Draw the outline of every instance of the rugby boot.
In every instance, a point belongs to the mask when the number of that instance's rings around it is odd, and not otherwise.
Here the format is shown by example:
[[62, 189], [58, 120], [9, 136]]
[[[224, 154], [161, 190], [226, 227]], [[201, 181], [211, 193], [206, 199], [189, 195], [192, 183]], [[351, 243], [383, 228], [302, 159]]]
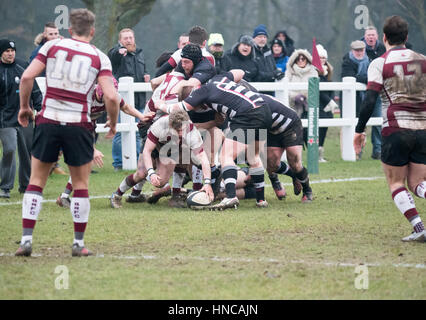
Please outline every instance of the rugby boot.
[[304, 203], [309, 203], [313, 201], [313, 194], [311, 189], [309, 187], [309, 191], [304, 191], [301, 202]]
[[69, 198], [69, 197], [58, 196], [58, 198], [56, 200], [56, 204], [60, 207], [66, 208], [70, 208], [70, 204], [71, 202]]
[[143, 193], [140, 194], [136, 196], [134, 195], [130, 195], [126, 198], [126, 202], [131, 203], [141, 203], [145, 202], [147, 198], [146, 197]]
[[272, 185], [273, 188], [276, 195], [279, 200], [285, 199], [287, 194], [285, 189], [283, 185], [279, 180], [271, 179]]
[[218, 210], [216, 211], [221, 211], [232, 208], [237, 209], [239, 205], [239, 201], [237, 197], [233, 197], [235, 198], [225, 198], [219, 203], [215, 205], [209, 207], [208, 206], [209, 210], [213, 211]]
[[265, 200], [261, 200], [257, 202], [256, 203], [256, 207], [261, 208], [267, 208], [268, 206], [268, 202]]
[[85, 247], [81, 247], [77, 244], [79, 243], [74, 243], [72, 247], [72, 256], [75, 257], [90, 256], [94, 254], [86, 248]]
[[299, 195], [301, 193], [302, 189], [302, 185], [299, 180], [295, 177], [292, 178], [294, 193], [295, 195]]
[[15, 251], [15, 256], [24, 256], [28, 257], [31, 256], [32, 250], [32, 245], [31, 241], [27, 240], [23, 245], [22, 243], [16, 252]]
[[154, 204], [158, 202], [160, 198], [171, 195], [171, 188], [172, 187], [168, 186], [160, 189], [158, 189], [151, 194], [151, 195], [147, 197], [146, 202], [152, 204]]
[[122, 207], [122, 203], [121, 202], [122, 198], [123, 197], [119, 196], [116, 192], [112, 193], [112, 194], [110, 198], [110, 204], [112, 208], [117, 209]]
[[402, 238], [402, 241], [406, 242], [415, 241], [422, 242], [426, 242], [426, 230], [422, 230], [424, 231], [418, 232], [413, 231], [413, 233], [406, 237]]
[[184, 194], [180, 194], [178, 195], [174, 195], [168, 202], [169, 206], [173, 208], [185, 208], [187, 207], [186, 200], [186, 195]]

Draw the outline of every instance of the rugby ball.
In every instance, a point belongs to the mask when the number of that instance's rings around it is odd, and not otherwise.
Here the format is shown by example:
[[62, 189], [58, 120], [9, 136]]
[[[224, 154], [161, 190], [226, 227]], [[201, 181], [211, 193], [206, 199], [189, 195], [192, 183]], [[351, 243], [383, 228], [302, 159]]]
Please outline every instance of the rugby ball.
[[202, 209], [207, 206], [208, 206], [212, 203], [211, 202], [208, 196], [205, 192], [199, 191], [192, 191], [187, 197], [187, 202], [188, 208], [190, 208], [196, 210]]

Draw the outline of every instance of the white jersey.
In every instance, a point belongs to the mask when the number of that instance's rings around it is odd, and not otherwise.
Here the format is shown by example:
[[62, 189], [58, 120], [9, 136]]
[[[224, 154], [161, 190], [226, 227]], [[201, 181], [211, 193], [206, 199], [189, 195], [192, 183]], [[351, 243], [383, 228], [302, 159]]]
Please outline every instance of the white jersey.
[[40, 50], [36, 58], [46, 65], [46, 92], [43, 103], [42, 110], [40, 114], [42, 118], [64, 124], [69, 123], [75, 123], [86, 124], [91, 122], [90, 111], [91, 104], [96, 81], [99, 76], [112, 76], [112, 67], [109, 58], [97, 48], [89, 43], [72, 39], [55, 39], [47, 42]]
[[[178, 50], [174, 52], [170, 58], [169, 57], [168, 63], [174, 68], [178, 65], [182, 58], [181, 57], [181, 53], [182, 49], [178, 49]], [[202, 52], [202, 56], [208, 59], [209, 62], [214, 66], [215, 66], [215, 60], [214, 56], [210, 53], [208, 52], [206, 48], [202, 48], [201, 50]]]

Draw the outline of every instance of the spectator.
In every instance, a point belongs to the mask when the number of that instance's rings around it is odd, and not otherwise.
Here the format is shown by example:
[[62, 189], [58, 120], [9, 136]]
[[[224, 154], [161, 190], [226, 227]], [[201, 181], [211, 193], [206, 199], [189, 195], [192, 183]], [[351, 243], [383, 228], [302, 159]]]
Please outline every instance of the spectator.
[[224, 40], [222, 34], [218, 33], [211, 33], [208, 42], [208, 48], [209, 52], [213, 55], [215, 59], [215, 63], [216, 73], [219, 74], [223, 71], [223, 60], [222, 62], [224, 51]]
[[54, 22], [49, 22], [45, 24], [43, 33], [38, 34], [35, 38], [34, 40], [34, 44], [37, 47], [33, 50], [29, 59], [29, 64], [36, 57], [41, 47], [48, 41], [56, 39], [61, 37], [59, 30], [56, 26]]
[[[383, 55], [386, 51], [385, 46], [379, 41], [378, 36], [378, 30], [374, 27], [368, 27], [365, 31], [364, 36], [362, 40], [366, 43], [366, 53], [369, 58], [370, 63], [377, 58]], [[373, 147], [371, 158], [378, 160], [381, 158], [381, 126], [373, 126], [372, 128], [371, 139]], [[372, 116], [373, 117], [382, 117], [382, 102], [380, 97], [378, 97]]]
[[223, 58], [223, 71], [229, 71], [233, 69], [242, 69], [245, 73], [243, 79], [249, 82], [254, 82], [258, 77], [259, 72], [259, 68], [257, 63], [254, 58], [254, 43], [252, 38], [248, 35], [241, 35], [237, 43], [233, 46], [231, 50], [226, 53]]
[[279, 39], [275, 39], [272, 41], [271, 48], [276, 64], [277, 68], [284, 72], [286, 71], [286, 65], [289, 59], [289, 58], [286, 53], [283, 42]]
[[189, 35], [186, 33], [182, 33], [184, 34], [181, 34], [178, 40], [177, 47], [177, 49], [182, 49], [183, 47], [189, 43]]
[[[143, 51], [143, 49], [137, 46], [135, 41], [134, 30], [126, 28], [119, 32], [118, 44], [108, 51], [108, 55], [112, 64], [113, 74], [116, 79], [123, 77], [133, 77], [135, 82], [150, 82], [150, 76], [147, 71]], [[118, 171], [122, 169], [121, 133], [117, 133], [113, 139], [112, 148], [113, 164], [114, 170]], [[143, 112], [145, 105], [146, 96], [145, 92], [135, 93], [135, 108], [139, 111]], [[139, 155], [141, 144], [140, 136], [137, 131], [136, 136], [137, 155]]]
[[294, 40], [289, 37], [286, 31], [282, 30], [279, 30], [274, 37], [274, 39], [278, 39], [282, 41], [284, 44], [285, 51], [288, 57], [289, 56], [290, 57], [294, 51], [295, 50], [294, 45]]
[[[290, 57], [287, 65], [285, 75], [288, 79], [289, 82], [308, 82], [310, 77], [318, 77], [318, 73], [316, 69], [312, 64], [312, 56], [307, 50], [303, 49], [296, 49]], [[300, 118], [306, 118], [307, 114], [307, 98], [308, 94], [307, 90], [299, 91], [295, 91], [293, 90], [289, 92], [290, 106], [294, 109]]]
[[[333, 99], [334, 95], [334, 91], [320, 91], [319, 118], [333, 118], [333, 113], [337, 112], [339, 108], [337, 104]], [[322, 45], [318, 44], [317, 49], [321, 61], [323, 72], [319, 74], [320, 82], [331, 82], [333, 75], [333, 67], [328, 61], [328, 53]], [[324, 157], [324, 144], [328, 129], [328, 127], [319, 127], [319, 162], [328, 162]], [[305, 133], [306, 137], [307, 137], [307, 132]]]
[[[16, 46], [14, 42], [3, 38], [0, 42], [0, 52], [1, 56], [0, 69], [0, 95], [2, 98], [0, 102], [0, 137], [3, 147], [3, 153], [0, 170], [1, 174], [0, 191], [0, 198], [10, 198], [10, 191], [14, 186], [16, 167], [15, 155], [16, 149], [18, 146], [19, 166], [19, 190], [22, 194], [28, 185], [31, 171], [31, 148], [33, 133], [33, 128], [32, 123], [26, 129], [20, 126], [17, 118], [20, 106], [19, 91], [19, 86], [21, 77], [28, 64], [23, 60], [16, 58]], [[32, 104], [35, 109], [41, 111], [42, 96], [40, 90], [35, 82], [31, 96]]]
[[[362, 41], [358, 40], [351, 43], [351, 51], [344, 56], [343, 59], [341, 75], [343, 79], [343, 77], [355, 77], [357, 82], [367, 84], [367, 76], [369, 63], [369, 59], [366, 53], [366, 44]], [[365, 93], [357, 90], [356, 97], [356, 116], [359, 117], [359, 113], [361, 105], [365, 95]], [[357, 159], [360, 160], [362, 156], [362, 152], [359, 154], [357, 154]]]
[[255, 28], [253, 34], [255, 58], [259, 66], [259, 73], [256, 81], [263, 82], [272, 82], [275, 80], [281, 80], [284, 76], [284, 72], [280, 71], [276, 66], [274, 58], [271, 51], [267, 45], [268, 36], [267, 29], [265, 25], [261, 24]]

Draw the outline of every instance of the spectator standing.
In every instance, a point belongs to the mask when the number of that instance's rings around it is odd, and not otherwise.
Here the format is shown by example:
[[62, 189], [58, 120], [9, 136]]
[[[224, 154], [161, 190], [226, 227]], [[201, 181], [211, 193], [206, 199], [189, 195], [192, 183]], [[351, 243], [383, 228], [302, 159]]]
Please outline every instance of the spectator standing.
[[[18, 122], [18, 115], [20, 102], [19, 95], [19, 88], [20, 80], [25, 69], [28, 65], [26, 61], [16, 58], [16, 46], [14, 42], [3, 38], [0, 42], [0, 53], [1, 57], [0, 68], [0, 94], [2, 98], [0, 102], [0, 137], [3, 147], [3, 154], [0, 169], [0, 198], [10, 198], [10, 190], [13, 190], [16, 171], [16, 162], [15, 157], [16, 149], [18, 146], [19, 166], [19, 191], [23, 194], [29, 183], [31, 168], [31, 148], [33, 133], [33, 122], [26, 128], [21, 127]], [[41, 111], [42, 95], [36, 83], [35, 82], [31, 95], [31, 101], [32, 107], [39, 111]]]
[[[287, 66], [285, 74], [289, 82], [308, 82], [310, 77], [318, 77], [318, 73], [316, 69], [312, 64], [312, 56], [307, 50], [303, 49], [296, 49], [290, 57]], [[289, 99], [290, 107], [294, 109], [300, 118], [306, 118], [308, 109], [307, 108], [307, 98], [308, 94], [307, 90], [298, 91], [292, 90], [289, 93]]]
[[209, 37], [208, 44], [208, 49], [215, 59], [215, 63], [216, 73], [219, 74], [223, 71], [223, 61], [222, 61], [224, 53], [224, 40], [222, 34], [218, 33], [211, 33]]
[[289, 59], [289, 58], [286, 53], [283, 42], [279, 39], [275, 39], [272, 41], [271, 48], [276, 63], [276, 67], [283, 72], [287, 71], [286, 70], [286, 65]]
[[[371, 26], [366, 29], [364, 36], [362, 39], [366, 44], [366, 53], [369, 58], [370, 63], [377, 58], [383, 55], [386, 51], [385, 46], [379, 41], [378, 36], [378, 32], [376, 28]], [[376, 160], [379, 160], [381, 155], [381, 126], [372, 126], [372, 130], [371, 139], [373, 148], [371, 157]], [[382, 117], [382, 102], [380, 97], [378, 97], [372, 116], [373, 117]]]
[[[135, 82], [150, 82], [150, 76], [147, 71], [143, 49], [136, 45], [134, 30], [127, 28], [120, 30], [118, 44], [108, 51], [108, 55], [112, 64], [113, 75], [117, 80], [121, 77], [132, 77]], [[113, 138], [112, 147], [113, 164], [114, 170], [118, 171], [122, 169], [122, 158], [121, 137], [121, 133], [117, 133]], [[143, 112], [146, 101], [146, 96], [145, 92], [135, 93], [135, 107], [138, 111]], [[141, 146], [141, 141], [138, 131], [136, 137], [137, 154], [139, 155]]]
[[294, 40], [290, 37], [289, 36], [285, 30], [280, 30], [275, 34], [274, 39], [277, 39], [281, 40], [284, 44], [286, 54], [290, 57], [293, 53], [295, 49], [294, 44]]
[[265, 25], [261, 24], [255, 28], [253, 34], [255, 58], [259, 66], [259, 72], [258, 76], [257, 81], [262, 82], [271, 82], [282, 79], [284, 77], [284, 73], [276, 67], [275, 59], [274, 58], [272, 52], [267, 45], [268, 37], [267, 29]]
[[237, 43], [233, 46], [231, 50], [226, 53], [223, 58], [223, 71], [229, 71], [233, 69], [242, 69], [245, 73], [243, 79], [249, 82], [254, 82], [258, 77], [259, 72], [259, 68], [258, 64], [255, 59], [254, 52], [254, 43], [252, 37], [248, 35], [241, 35]]
[[[366, 45], [364, 41], [356, 40], [351, 43], [351, 51], [346, 54], [343, 58], [341, 77], [355, 77], [357, 82], [367, 84], [367, 77], [368, 67], [370, 63], [369, 59], [366, 53]], [[361, 104], [365, 97], [365, 93], [357, 90], [356, 97], [356, 115], [358, 118]], [[357, 159], [360, 160], [362, 156], [362, 152], [357, 155]]]
[[36, 47], [32, 52], [30, 57], [29, 59], [29, 63], [33, 62], [32, 61], [37, 55], [41, 47], [48, 41], [56, 39], [61, 37], [59, 30], [56, 26], [54, 22], [47, 22], [44, 27], [44, 31], [36, 36], [34, 40], [34, 44]]
[[[333, 99], [334, 95], [334, 91], [320, 91], [319, 118], [333, 118], [333, 113], [337, 112], [339, 108], [337, 104]], [[328, 52], [321, 44], [317, 44], [317, 49], [321, 62], [323, 73], [320, 73], [319, 76], [320, 82], [331, 82], [333, 75], [333, 67], [328, 61]], [[319, 162], [328, 162], [324, 157], [324, 144], [328, 129], [328, 127], [319, 127]], [[307, 138], [307, 131], [304, 136]]]

